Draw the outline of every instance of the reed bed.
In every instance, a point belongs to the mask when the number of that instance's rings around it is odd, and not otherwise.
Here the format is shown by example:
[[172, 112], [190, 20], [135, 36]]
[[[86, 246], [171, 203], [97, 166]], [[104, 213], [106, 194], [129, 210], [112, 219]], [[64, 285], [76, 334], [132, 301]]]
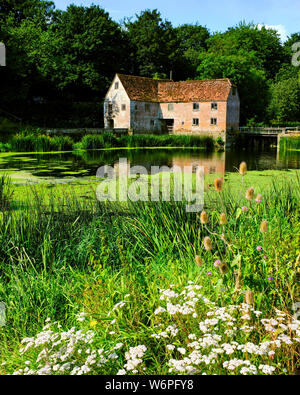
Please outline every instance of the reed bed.
[[80, 141], [75, 142], [70, 136], [52, 136], [41, 134], [39, 131], [35, 132], [28, 132], [24, 131], [13, 136], [8, 143], [0, 145], [0, 150], [5, 152], [9, 150], [19, 152], [39, 152], [80, 150], [87, 150], [111, 148], [126, 147], [130, 148], [139, 147], [179, 147], [202, 148], [210, 151], [214, 149], [214, 141], [211, 137], [203, 136], [171, 135], [145, 135], [141, 134], [133, 135], [125, 135], [117, 136], [112, 133], [106, 132], [102, 134], [89, 134], [82, 137]]

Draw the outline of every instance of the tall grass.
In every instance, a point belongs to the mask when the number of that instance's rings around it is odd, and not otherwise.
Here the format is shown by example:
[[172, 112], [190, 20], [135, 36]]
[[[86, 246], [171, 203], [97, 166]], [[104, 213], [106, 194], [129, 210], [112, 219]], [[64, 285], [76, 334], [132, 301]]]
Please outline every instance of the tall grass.
[[[41, 332], [47, 317], [58, 321], [67, 329], [73, 326], [84, 331], [93, 330], [97, 346], [89, 345], [91, 349], [103, 348], [111, 353], [116, 343], [123, 342], [125, 350], [138, 345], [146, 345], [144, 371], [137, 368], [138, 373], [167, 374], [170, 367], [166, 364], [170, 359], [177, 361], [184, 358], [176, 348], [188, 350], [188, 335], [203, 336], [199, 331], [199, 320], [204, 326], [207, 313], [215, 315], [219, 307], [227, 309], [229, 305], [234, 305], [239, 333], [232, 337], [223, 325], [213, 328], [225, 344], [234, 340], [242, 345], [249, 341], [258, 345], [276, 336], [266, 331], [261, 322], [251, 321], [255, 331], [250, 334], [240, 329], [245, 322], [241, 317], [244, 311], [245, 291], [251, 291], [253, 295], [253, 311], [260, 310], [265, 318], [276, 312], [275, 308], [285, 312], [288, 321], [297, 296], [295, 279], [299, 260], [299, 180], [295, 179], [293, 183], [275, 184], [258, 199], [246, 200], [244, 189], [241, 195], [233, 194], [230, 186], [224, 186], [221, 192], [210, 190], [206, 193], [205, 206], [209, 222], [201, 220], [200, 213], [186, 213], [185, 202], [130, 202], [126, 205], [102, 203], [80, 198], [72, 192], [58, 196], [32, 189], [25, 203], [12, 202], [14, 210], [3, 210], [0, 219], [0, 277], [0, 299], [7, 305], [7, 324], [1, 329], [0, 360], [7, 362], [0, 369], [5, 374], [24, 367], [25, 360], [31, 361], [33, 371], [39, 370], [37, 361], [38, 347], [20, 356], [18, 352], [20, 339]], [[161, 311], [154, 313], [159, 306], [166, 309], [174, 289], [179, 295], [173, 305], [192, 306], [181, 292], [199, 292], [198, 288], [190, 288], [189, 281], [203, 289], [191, 314], [183, 315], [179, 312], [160, 318]], [[295, 359], [299, 350], [293, 346], [280, 348], [273, 365], [282, 374], [285, 367], [290, 374], [297, 370]], [[93, 366], [87, 373], [115, 373], [125, 365], [126, 359], [123, 352], [111, 365], [97, 368]], [[202, 372], [221, 374], [231, 373], [221, 365], [210, 363]], [[271, 359], [249, 356], [249, 349], [245, 355], [258, 370], [261, 363], [269, 365]], [[179, 331], [176, 338], [159, 336], [160, 331], [175, 330], [174, 324]], [[75, 315], [83, 311], [88, 314], [81, 327]], [[207, 252], [203, 244], [204, 237], [210, 237], [213, 248]], [[262, 221], [268, 221], [268, 230], [264, 234], [260, 231]], [[218, 261], [226, 265], [228, 270], [225, 275], [219, 270]], [[167, 345], [175, 345], [174, 355], [166, 349]], [[241, 350], [233, 355], [243, 360], [244, 356]], [[238, 274], [240, 274], [240, 289], [236, 292]], [[73, 354], [68, 356], [75, 364], [79, 363]], [[220, 216], [223, 212], [227, 220], [220, 223]], [[78, 346], [85, 350], [84, 340]], [[175, 373], [178, 363], [172, 365]]]
[[127, 135], [117, 136], [112, 133], [108, 132], [101, 134], [91, 134], [83, 136], [81, 140], [76, 143], [68, 136], [48, 136], [44, 135], [39, 132], [22, 132], [12, 137], [10, 141], [11, 150], [19, 152], [23, 151], [28, 152], [43, 151], [64, 151], [76, 149], [80, 149], [87, 150], [109, 148], [124, 147], [181, 147], [204, 148], [207, 150], [213, 150], [214, 146], [214, 142], [211, 137], [203, 136], [173, 135], [133, 135], [129, 136]]
[[36, 152], [59, 151], [65, 151], [72, 150], [74, 142], [69, 136], [56, 136], [52, 137], [44, 135], [27, 133], [22, 133], [14, 135], [10, 141], [11, 149], [17, 152]]
[[282, 137], [280, 140], [280, 150], [284, 151], [289, 150], [300, 150], [300, 136], [292, 136], [288, 137]]

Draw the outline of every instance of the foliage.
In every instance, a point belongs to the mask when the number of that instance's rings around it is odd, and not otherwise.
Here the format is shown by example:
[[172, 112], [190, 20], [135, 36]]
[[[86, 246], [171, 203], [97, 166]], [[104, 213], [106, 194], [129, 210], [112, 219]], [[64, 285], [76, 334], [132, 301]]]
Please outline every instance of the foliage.
[[[243, 22], [236, 26], [228, 28], [224, 33], [216, 32], [211, 34], [204, 26], [189, 24], [173, 27], [170, 21], [164, 20], [158, 10], [145, 10], [133, 18], [127, 18], [121, 23], [114, 22], [107, 11], [98, 6], [92, 5], [88, 7], [71, 5], [64, 11], [56, 10], [52, 2], [41, 0], [16, 1], [12, 0], [4, 0], [0, 7], [0, 41], [5, 43], [7, 51], [7, 66], [0, 69], [0, 94], [3, 108], [27, 122], [39, 126], [47, 126], [51, 123], [57, 126], [64, 122], [63, 126], [80, 123], [79, 112], [72, 103], [85, 102], [91, 113], [82, 118], [80, 127], [88, 127], [91, 123], [96, 124], [102, 119], [103, 108], [99, 106], [98, 115], [95, 117], [95, 106], [88, 106], [88, 102], [101, 103], [115, 73], [120, 72], [158, 78], [169, 78], [171, 70], [174, 81], [199, 78], [231, 78], [238, 86], [241, 99], [241, 123], [245, 125], [249, 121], [270, 123], [272, 115], [266, 110], [277, 94], [274, 84], [299, 77], [299, 69], [291, 66], [292, 44], [299, 41], [299, 33], [294, 33], [283, 45], [276, 31]], [[54, 116], [47, 115], [43, 109], [43, 104], [58, 108]], [[276, 116], [289, 121], [290, 110], [285, 107]], [[64, 101], [69, 104], [75, 119], [68, 117], [65, 111], [66, 105], [58, 105]], [[293, 96], [292, 107], [298, 106], [297, 97]]]
[[130, 57], [133, 63], [134, 71], [136, 74], [144, 76], [151, 77], [156, 73], [164, 73], [169, 76], [170, 70], [174, 70], [174, 65], [176, 61], [176, 36], [170, 22], [162, 19], [161, 14], [156, 10], [146, 10], [137, 15], [135, 21], [128, 19], [123, 22], [127, 31], [131, 50]]
[[271, 100], [269, 108], [269, 111], [271, 119], [275, 119], [280, 122], [293, 121], [298, 121], [300, 117], [300, 84], [297, 78], [291, 78], [289, 79], [280, 81], [272, 84], [271, 89]]

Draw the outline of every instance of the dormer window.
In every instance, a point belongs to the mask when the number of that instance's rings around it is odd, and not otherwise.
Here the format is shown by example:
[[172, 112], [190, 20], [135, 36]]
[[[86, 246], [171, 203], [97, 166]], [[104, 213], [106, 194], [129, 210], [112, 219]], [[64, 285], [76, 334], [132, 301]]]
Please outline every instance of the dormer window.
[[119, 87], [119, 82], [115, 82], [115, 89], [118, 89]]

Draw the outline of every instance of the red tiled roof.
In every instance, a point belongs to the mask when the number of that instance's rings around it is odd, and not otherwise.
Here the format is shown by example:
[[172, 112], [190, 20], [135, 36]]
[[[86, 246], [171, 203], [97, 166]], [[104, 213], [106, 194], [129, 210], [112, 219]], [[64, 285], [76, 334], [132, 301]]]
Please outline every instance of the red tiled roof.
[[117, 74], [127, 93], [130, 99], [134, 101], [165, 102], [177, 102], [200, 101], [227, 101], [232, 85], [229, 79], [201, 80], [174, 82], [170, 80], [155, 80], [150, 78], [127, 75]]

